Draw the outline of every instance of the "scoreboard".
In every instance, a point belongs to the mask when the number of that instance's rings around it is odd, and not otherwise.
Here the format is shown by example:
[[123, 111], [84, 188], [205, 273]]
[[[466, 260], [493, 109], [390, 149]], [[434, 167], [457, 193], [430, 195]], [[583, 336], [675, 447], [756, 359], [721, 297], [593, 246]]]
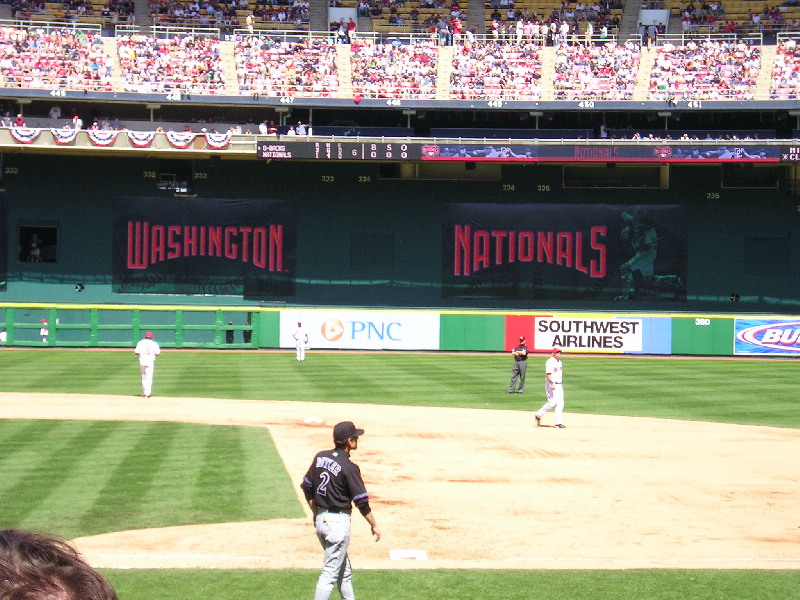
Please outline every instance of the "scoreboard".
[[280, 140], [257, 141], [257, 157], [263, 159], [339, 161], [420, 162], [524, 162], [613, 163], [620, 162], [643, 163], [777, 163], [800, 162], [800, 149], [758, 140], [736, 141], [656, 141], [612, 143], [566, 143], [542, 144], [532, 141], [527, 143], [511, 142], [456, 142], [424, 143], [399, 140], [389, 141], [291, 141]]
[[270, 159], [332, 160], [353, 161], [419, 161], [421, 157], [421, 145], [401, 142], [362, 142], [318, 141], [306, 142], [269, 141], [258, 143], [258, 158]]

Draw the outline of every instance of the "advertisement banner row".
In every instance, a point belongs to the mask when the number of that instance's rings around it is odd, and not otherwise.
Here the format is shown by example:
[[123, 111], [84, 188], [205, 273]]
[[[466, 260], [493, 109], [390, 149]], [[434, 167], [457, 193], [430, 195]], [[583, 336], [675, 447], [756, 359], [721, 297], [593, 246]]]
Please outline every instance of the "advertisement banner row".
[[[673, 355], [673, 331], [677, 331], [676, 323], [688, 324], [700, 340], [715, 320], [725, 325], [725, 332], [732, 323], [733, 336], [728, 335], [729, 347], [728, 355], [800, 356], [800, 319], [715, 317], [711, 318], [660, 316], [601, 315], [593, 314], [505, 315], [503, 348], [487, 342], [483, 348], [443, 347], [442, 340], [459, 338], [446, 330], [440, 313], [423, 311], [395, 311], [300, 309], [289, 309], [280, 312], [280, 348], [292, 348], [296, 346], [295, 334], [300, 330], [308, 348], [348, 350], [421, 351], [457, 350], [508, 351], [515, 345], [520, 336], [524, 336], [531, 351], [546, 352], [558, 345], [566, 352], [583, 353]], [[696, 354], [712, 354], [699, 345]], [[453, 330], [459, 326], [450, 318], [446, 321]], [[486, 314], [486, 318], [495, 318], [494, 314]], [[479, 318], [471, 314], [470, 319]]]

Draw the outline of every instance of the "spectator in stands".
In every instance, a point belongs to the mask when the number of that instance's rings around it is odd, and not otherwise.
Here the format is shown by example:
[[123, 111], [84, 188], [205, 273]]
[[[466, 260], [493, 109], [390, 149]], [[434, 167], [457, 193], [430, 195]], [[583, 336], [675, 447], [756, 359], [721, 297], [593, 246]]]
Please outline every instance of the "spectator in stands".
[[80, 554], [66, 542], [47, 535], [17, 530], [0, 531], [0, 597], [5, 598], [32, 600], [117, 600], [116, 592], [109, 582], [90, 566]]

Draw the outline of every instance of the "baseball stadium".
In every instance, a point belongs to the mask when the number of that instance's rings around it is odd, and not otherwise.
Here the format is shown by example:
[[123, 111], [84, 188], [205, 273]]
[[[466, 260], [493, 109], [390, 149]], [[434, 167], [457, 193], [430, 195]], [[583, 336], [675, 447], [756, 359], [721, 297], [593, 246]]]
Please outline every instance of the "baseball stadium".
[[[764, 599], [796, 597], [800, 584], [800, 414], [796, 397], [800, 344], [800, 3], [511, 0], [204, 0], [66, 0], [62, 3], [16, 0], [0, 5], [0, 278], [0, 530], [38, 531], [67, 541], [127, 600], [313, 598], [324, 555], [301, 484], [316, 453], [332, 448], [336, 423], [355, 422], [354, 452], [381, 536], [354, 510], [349, 551], [356, 597], [377, 600]], [[563, 411], [549, 412], [546, 362], [558, 347], [563, 364]], [[509, 382], [521, 342], [526, 344], [527, 380], [511, 395]], [[11, 595], [0, 555], [0, 599]], [[157, 349], [146, 367], [139, 347], [145, 341]]]

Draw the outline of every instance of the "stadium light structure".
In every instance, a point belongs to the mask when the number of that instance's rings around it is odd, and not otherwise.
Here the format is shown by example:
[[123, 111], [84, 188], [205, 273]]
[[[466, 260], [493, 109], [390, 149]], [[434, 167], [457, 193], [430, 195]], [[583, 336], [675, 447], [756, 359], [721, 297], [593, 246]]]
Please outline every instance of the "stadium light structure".
[[672, 118], [672, 112], [666, 111], [662, 111], [657, 113], [659, 117], [663, 117], [664, 119], [664, 129], [668, 131], [668, 121], [671, 116]]

